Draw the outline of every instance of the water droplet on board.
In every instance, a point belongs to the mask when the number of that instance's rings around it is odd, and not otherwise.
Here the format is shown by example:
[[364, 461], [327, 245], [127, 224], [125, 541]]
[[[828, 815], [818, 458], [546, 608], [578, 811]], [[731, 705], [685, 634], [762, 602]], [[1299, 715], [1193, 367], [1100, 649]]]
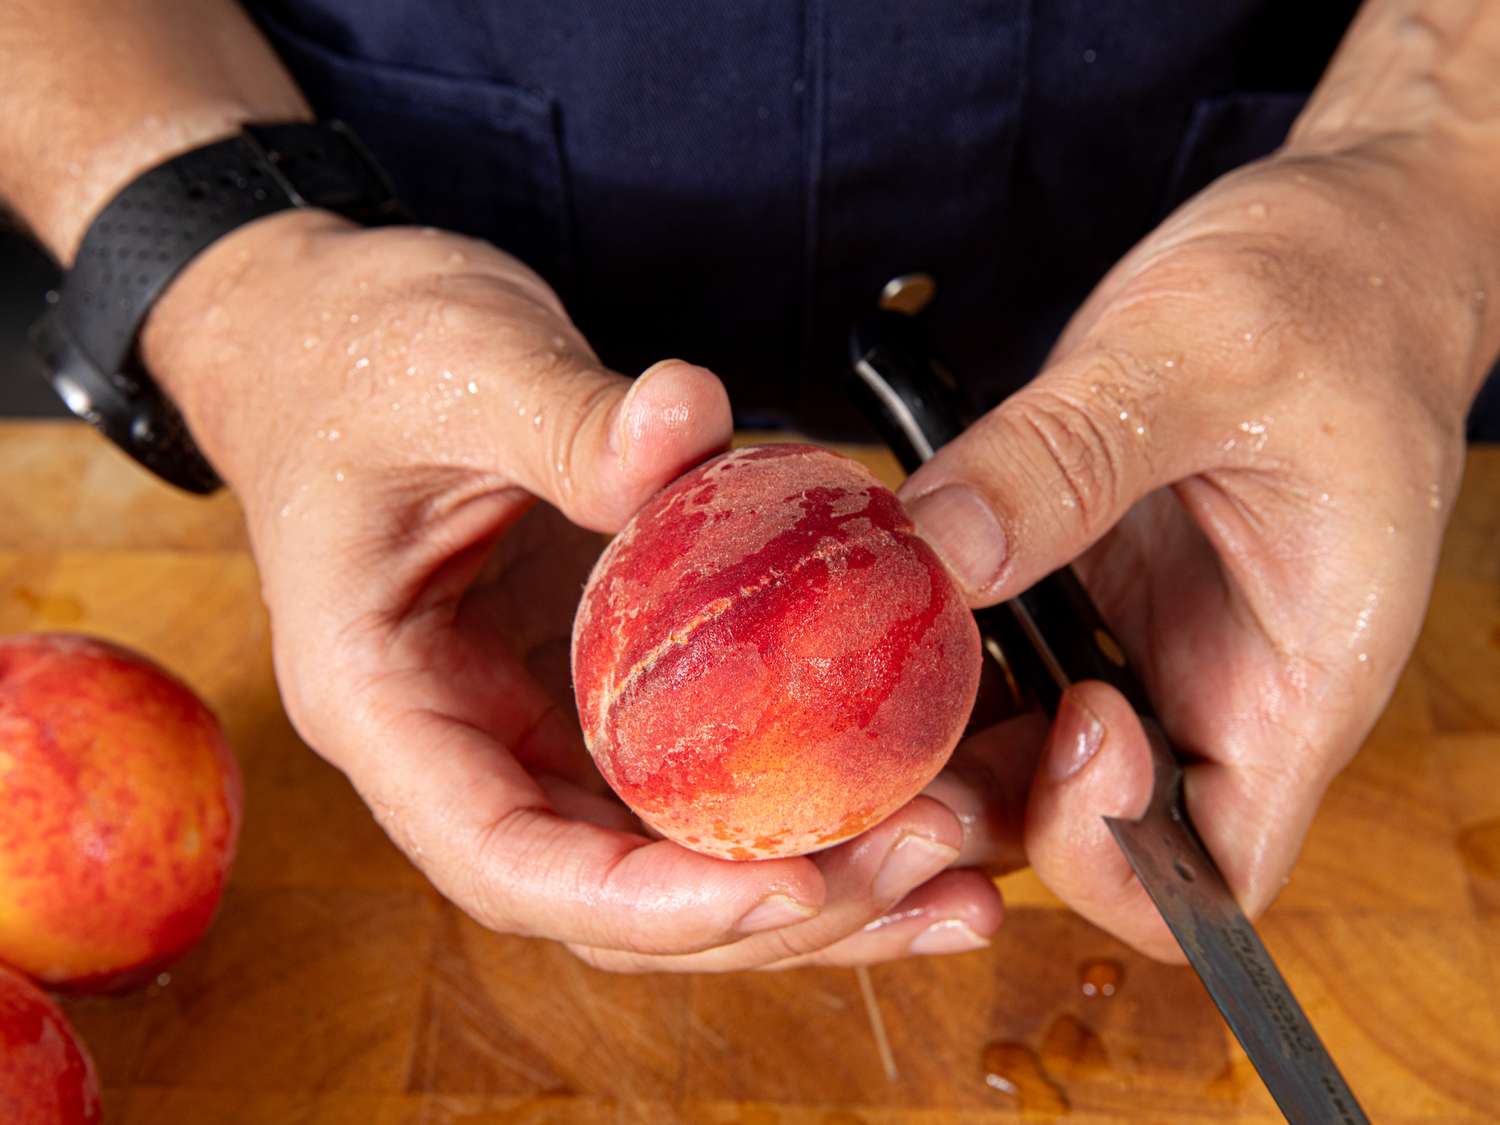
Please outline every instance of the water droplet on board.
[[995, 1041], [985, 1045], [981, 1057], [981, 1072], [987, 1087], [1008, 1099], [1011, 1104], [1023, 1110], [1062, 1113], [1069, 1112], [1069, 1104], [1061, 1088], [1047, 1075], [1036, 1052], [1023, 1043]]
[[1040, 1061], [1045, 1072], [1062, 1080], [1076, 1080], [1096, 1076], [1110, 1069], [1108, 1054], [1099, 1035], [1081, 1020], [1070, 1014], [1061, 1014], [1050, 1024], [1043, 1037], [1040, 1052]]
[[41, 594], [25, 587], [14, 590], [14, 598], [36, 618], [31, 624], [71, 624], [83, 617], [83, 605], [77, 598], [66, 595], [53, 595]]
[[1222, 1071], [1204, 1087], [1204, 1094], [1213, 1100], [1235, 1102], [1239, 1100], [1245, 1084], [1244, 1078], [1237, 1070], [1232, 1062], [1226, 1062]]
[[1259, 219], [1263, 219], [1267, 217], [1268, 213], [1268, 209], [1265, 203], [1257, 201], [1250, 204], [1247, 209], [1248, 213], [1252, 218]]
[[1488, 879], [1500, 879], [1500, 818], [1483, 821], [1459, 831], [1457, 838], [1457, 849], [1462, 863], [1471, 874]]
[[1084, 996], [1108, 998], [1114, 996], [1122, 982], [1123, 966], [1117, 961], [1100, 959], [1086, 962], [1081, 965], [1079, 971], [1080, 989]]

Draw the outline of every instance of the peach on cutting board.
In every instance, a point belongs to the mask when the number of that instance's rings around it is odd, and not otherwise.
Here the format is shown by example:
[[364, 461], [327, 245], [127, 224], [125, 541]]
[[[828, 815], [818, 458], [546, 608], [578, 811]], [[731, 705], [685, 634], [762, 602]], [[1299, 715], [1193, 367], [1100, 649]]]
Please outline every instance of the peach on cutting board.
[[217, 908], [235, 850], [243, 808], [239, 769], [213, 714], [185, 685], [142, 657], [101, 641], [66, 634], [30, 634], [0, 638], [0, 957], [52, 988], [108, 992], [147, 980], [201, 938]]
[[768, 445], [726, 453], [688, 472], [648, 502], [605, 550], [588, 581], [574, 626], [572, 658], [576, 698], [586, 742], [605, 779], [642, 820], [675, 842], [711, 855], [740, 860], [795, 855], [831, 846], [876, 824], [919, 792], [943, 766], [965, 727], [977, 690], [981, 662], [977, 627], [959, 591], [935, 553], [918, 537], [897, 498], [859, 463], [807, 445]]
[[97, 1125], [102, 1119], [97, 1078], [89, 1055], [54, 1002], [32, 982], [14, 970], [0, 964], [0, 1121], [10, 1125]]

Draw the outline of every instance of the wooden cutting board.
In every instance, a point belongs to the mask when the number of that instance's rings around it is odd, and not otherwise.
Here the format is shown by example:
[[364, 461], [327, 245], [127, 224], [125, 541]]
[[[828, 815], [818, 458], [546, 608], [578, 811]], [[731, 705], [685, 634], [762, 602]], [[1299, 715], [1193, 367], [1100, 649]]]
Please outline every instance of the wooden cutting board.
[[[1009, 918], [992, 948], [978, 953], [876, 967], [870, 977], [900, 1077], [887, 1080], [854, 972], [813, 970], [769, 975], [615, 977], [592, 971], [553, 945], [488, 934], [443, 902], [380, 832], [345, 782], [297, 740], [277, 700], [256, 576], [231, 499], [192, 500], [157, 485], [83, 427], [67, 423], [0, 423], [0, 630], [65, 629], [91, 632], [143, 650], [184, 676], [220, 713], [245, 770], [248, 810], [239, 860], [221, 914], [205, 942], [147, 990], [122, 998], [74, 1000], [65, 1005], [98, 1060], [111, 1123], [442, 1125], [523, 1122], [786, 1125], [927, 1125], [1063, 1117], [1071, 1121], [1279, 1121], [1272, 1103], [1190, 971], [1150, 964], [1062, 908], [1026, 873], [1003, 880]], [[1295, 875], [1261, 929], [1296, 991], [1375, 1121], [1500, 1121], [1500, 449], [1473, 452], [1421, 642], [1390, 707], [1358, 759], [1331, 788]], [[979, 1058], [997, 1042], [1019, 1096], [986, 1085]]]

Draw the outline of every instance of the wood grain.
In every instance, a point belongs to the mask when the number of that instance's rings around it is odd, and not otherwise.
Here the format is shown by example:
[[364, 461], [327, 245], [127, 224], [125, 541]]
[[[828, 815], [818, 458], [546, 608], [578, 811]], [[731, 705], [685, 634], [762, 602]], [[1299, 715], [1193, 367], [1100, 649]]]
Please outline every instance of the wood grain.
[[[1276, 1122], [1276, 1110], [1191, 972], [1148, 963], [1065, 910], [1029, 872], [1003, 879], [1010, 915], [994, 947], [980, 953], [877, 967], [871, 974], [901, 1077], [885, 1079], [852, 973], [811, 970], [772, 975], [614, 977], [592, 971], [553, 945], [487, 933], [437, 896], [375, 825], [344, 779], [300, 743], [281, 709], [270, 667], [268, 626], [232, 500], [192, 501], [155, 484], [88, 432], [70, 423], [0, 423], [0, 460], [13, 484], [0, 504], [0, 630], [63, 628], [105, 635], [154, 656], [189, 681], [220, 713], [246, 773], [247, 822], [232, 886], [209, 938], [156, 983], [133, 996], [69, 1000], [66, 1007], [99, 1062], [111, 1122], [324, 1125], [649, 1122], [653, 1125], [973, 1125], [1064, 1116], [1080, 1125], [1123, 1120]], [[1268, 943], [1376, 1121], [1496, 1121], [1500, 1106], [1500, 451], [1472, 454], [1418, 652], [1364, 751], [1331, 788], [1291, 883], [1262, 926]], [[1048, 1093], [1017, 1099], [985, 1084], [980, 1052], [994, 1040], [1034, 1054]], [[1120, 968], [1112, 995], [1086, 993], [1085, 967], [1102, 961]], [[900, 471], [886, 458], [877, 471], [893, 482]]]

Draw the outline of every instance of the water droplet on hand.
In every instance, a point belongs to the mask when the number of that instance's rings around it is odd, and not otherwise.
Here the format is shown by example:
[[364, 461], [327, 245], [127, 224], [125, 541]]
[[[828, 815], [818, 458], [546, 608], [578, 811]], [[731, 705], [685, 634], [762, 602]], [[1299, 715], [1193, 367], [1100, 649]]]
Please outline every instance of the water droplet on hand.
[[532, 424], [533, 428], [540, 429], [543, 422], [543, 414], [539, 411], [532, 416]]
[[302, 345], [305, 350], [310, 350], [316, 347], [320, 341], [318, 336], [309, 336], [303, 339]]
[[1368, 281], [1371, 286], [1378, 288], [1384, 286], [1384, 278], [1379, 275], [1370, 275]]
[[1256, 219], [1263, 219], [1267, 217], [1268, 213], [1268, 207], [1262, 202], [1257, 201], [1250, 204], [1247, 209], [1250, 216]]
[[350, 313], [348, 320], [350, 324], [358, 324], [361, 320], [359, 313]]
[[354, 367], [357, 369], [363, 369], [369, 367], [370, 361], [368, 357], [363, 356], [356, 360]]
[[467, 384], [467, 390], [470, 395], [478, 394], [479, 388], [477, 381], [471, 380]]

